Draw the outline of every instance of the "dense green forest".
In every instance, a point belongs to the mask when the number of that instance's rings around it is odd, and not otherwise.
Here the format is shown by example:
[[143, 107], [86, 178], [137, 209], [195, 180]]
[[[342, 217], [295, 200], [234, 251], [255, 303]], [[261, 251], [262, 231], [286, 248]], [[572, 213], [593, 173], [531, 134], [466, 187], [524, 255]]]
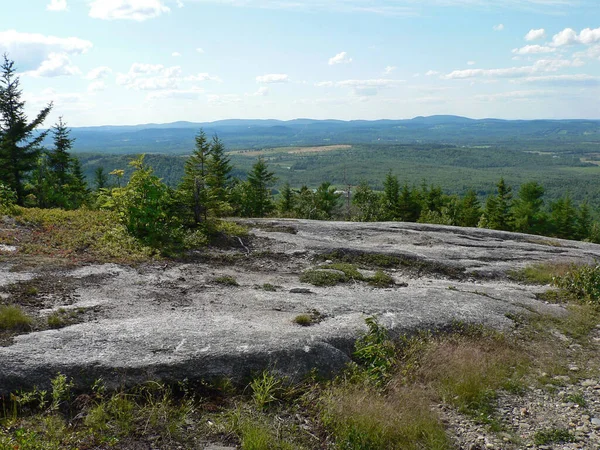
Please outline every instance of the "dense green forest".
[[[52, 108], [52, 104], [47, 105], [32, 121], [28, 121], [13, 63], [5, 54], [0, 82], [0, 209], [16, 215], [22, 207], [105, 210], [132, 237], [161, 252], [175, 252], [205, 244], [221, 218], [229, 216], [260, 217], [273, 215], [311, 219], [377, 221], [404, 221], [486, 228], [600, 242], [600, 222], [594, 222], [600, 194], [596, 180], [600, 168], [593, 163], [593, 153], [583, 157], [575, 149], [550, 152], [525, 151], [495, 146], [461, 146], [445, 144], [349, 144], [309, 147], [279, 147], [256, 150], [227, 150], [227, 142], [215, 135], [211, 138], [201, 129], [196, 131], [191, 156], [81, 154], [77, 157], [71, 156], [76, 140], [62, 119], [48, 131], [38, 131]], [[456, 123], [473, 123], [455, 118]]]
[[[520, 185], [529, 181], [536, 181], [544, 185], [547, 199], [555, 200], [568, 192], [577, 203], [587, 200], [595, 208], [600, 207], [600, 167], [588, 162], [582, 162], [582, 157], [571, 152], [553, 153], [535, 153], [499, 148], [462, 147], [438, 144], [420, 145], [358, 144], [338, 149], [334, 147], [292, 148], [274, 148], [257, 151], [228, 151], [233, 167], [232, 176], [244, 179], [257, 157], [262, 156], [276, 174], [275, 194], [287, 181], [294, 189], [305, 185], [315, 189], [325, 180], [344, 190], [347, 185], [355, 186], [364, 181], [376, 190], [382, 190], [385, 176], [389, 170], [411, 186], [420, 186], [424, 180], [429, 184], [439, 185], [446, 193], [463, 195], [471, 189], [475, 190], [481, 199], [493, 192], [495, 184], [501, 176], [517, 190]], [[181, 180], [186, 157], [155, 154], [148, 154], [145, 161], [166, 184], [173, 187]], [[133, 155], [83, 154], [77, 154], [82, 164], [84, 172], [91, 186], [95, 170], [102, 166], [109, 172], [115, 169], [126, 169], [126, 177], [133, 171], [127, 166]]]

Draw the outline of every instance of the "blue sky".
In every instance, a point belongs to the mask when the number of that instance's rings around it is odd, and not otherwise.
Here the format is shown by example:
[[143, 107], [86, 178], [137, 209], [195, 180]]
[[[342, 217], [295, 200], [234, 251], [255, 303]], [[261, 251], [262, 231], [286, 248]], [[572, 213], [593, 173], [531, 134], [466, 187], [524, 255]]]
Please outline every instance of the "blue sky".
[[30, 0], [17, 2], [10, 0], [0, 16], [0, 49], [16, 62], [30, 115], [51, 100], [55, 103], [51, 123], [61, 114], [70, 126], [185, 121], [208, 121], [233, 118], [397, 119], [436, 114], [454, 114], [477, 118], [600, 118], [600, 0]]

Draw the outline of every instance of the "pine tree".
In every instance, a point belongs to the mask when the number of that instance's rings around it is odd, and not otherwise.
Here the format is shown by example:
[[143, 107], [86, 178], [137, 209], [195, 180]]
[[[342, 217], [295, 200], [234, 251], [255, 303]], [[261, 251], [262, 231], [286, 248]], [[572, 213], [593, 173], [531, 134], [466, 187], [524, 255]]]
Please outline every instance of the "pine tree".
[[551, 204], [551, 214], [552, 234], [557, 237], [567, 239], [575, 239], [577, 235], [577, 210], [572, 201], [571, 197], [567, 193], [564, 196]]
[[94, 174], [94, 181], [95, 191], [99, 191], [108, 187], [108, 177], [103, 167], [99, 167], [95, 169]]
[[253, 166], [251, 171], [248, 175], [247, 181], [246, 214], [255, 217], [263, 217], [273, 211], [274, 207], [273, 201], [271, 197], [270, 187], [276, 180], [274, 173], [269, 171], [266, 163], [263, 158], [259, 158]]
[[465, 195], [461, 201], [458, 225], [465, 227], [477, 227], [482, 214], [480, 203], [474, 190], [469, 190]]
[[405, 222], [417, 222], [418, 218], [419, 218], [421, 209], [419, 203], [415, 197], [415, 193], [410, 189], [407, 183], [405, 183], [402, 188], [399, 198], [398, 203], [398, 215], [399, 219]]
[[291, 188], [289, 182], [286, 182], [280, 191], [280, 195], [279, 200], [277, 206], [279, 212], [283, 215], [289, 215], [293, 211], [295, 204], [295, 192]]
[[183, 205], [191, 210], [191, 220], [193, 225], [197, 226], [201, 223], [207, 221], [210, 201], [208, 186], [208, 162], [210, 154], [210, 145], [203, 130], [202, 130], [195, 136], [195, 150], [185, 163], [184, 174], [179, 190]]
[[336, 192], [336, 189], [328, 182], [323, 182], [317, 189], [314, 196], [315, 200], [315, 206], [318, 213], [319, 219], [330, 219], [335, 208], [338, 205], [341, 194]]
[[67, 206], [72, 209], [76, 209], [85, 204], [88, 199], [90, 192], [84, 175], [81, 166], [79, 159], [75, 157], [71, 157], [69, 161], [70, 169], [70, 173], [68, 174], [67, 195]]
[[357, 220], [365, 222], [379, 220], [379, 195], [373, 191], [366, 181], [362, 180], [356, 188], [352, 201], [353, 204], [358, 210]]
[[384, 189], [382, 199], [382, 211], [384, 220], [401, 220], [401, 215], [399, 202], [400, 192], [400, 187], [398, 178], [389, 171], [383, 183]]
[[25, 113], [25, 102], [21, 100], [22, 92], [19, 87], [19, 78], [15, 76], [14, 62], [5, 54], [0, 70], [0, 181], [16, 192], [18, 205], [23, 205], [25, 198], [25, 180], [27, 176], [35, 167], [41, 151], [40, 146], [46, 135], [46, 132], [34, 134], [35, 130], [42, 125], [52, 108], [52, 104], [49, 104], [39, 112], [33, 121], [29, 122]]
[[511, 211], [512, 189], [509, 185], [508, 187], [502, 177], [497, 185], [497, 194], [488, 197], [484, 214], [485, 216], [486, 227], [492, 229], [510, 231], [512, 228], [511, 224], [512, 220]]
[[540, 234], [543, 233], [546, 226], [546, 215], [542, 210], [544, 189], [538, 182], [529, 182], [523, 184], [519, 190], [518, 196], [513, 203], [511, 211], [513, 227], [515, 231], [526, 233]]
[[225, 153], [225, 148], [223, 142], [216, 136], [214, 136], [209, 149], [209, 153], [207, 161], [207, 176], [206, 183], [209, 190], [211, 198], [215, 201], [224, 203], [228, 202], [228, 192], [230, 176], [232, 169], [229, 158]]

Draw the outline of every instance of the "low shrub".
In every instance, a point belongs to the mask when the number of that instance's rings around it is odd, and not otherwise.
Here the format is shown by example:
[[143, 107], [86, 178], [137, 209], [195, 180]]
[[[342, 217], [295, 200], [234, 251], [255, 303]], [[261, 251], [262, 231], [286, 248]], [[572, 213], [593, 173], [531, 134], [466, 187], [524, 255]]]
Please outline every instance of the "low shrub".
[[26, 314], [18, 307], [10, 305], [11, 306], [0, 306], [0, 330], [19, 331], [24, 331], [29, 329], [33, 323], [33, 319]]
[[553, 281], [556, 286], [564, 290], [575, 297], [580, 301], [592, 304], [600, 304], [600, 264], [594, 265], [572, 265], [565, 275], [554, 277]]

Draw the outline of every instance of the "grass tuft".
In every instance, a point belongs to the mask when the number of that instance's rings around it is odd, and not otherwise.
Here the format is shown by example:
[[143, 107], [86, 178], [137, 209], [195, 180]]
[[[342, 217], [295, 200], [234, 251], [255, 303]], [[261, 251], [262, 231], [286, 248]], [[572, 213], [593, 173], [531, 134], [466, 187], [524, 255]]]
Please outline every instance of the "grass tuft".
[[31, 328], [34, 320], [26, 314], [19, 308], [15, 306], [0, 306], [0, 330], [19, 331], [25, 331]]
[[236, 279], [232, 276], [224, 275], [225, 276], [220, 276], [213, 279], [214, 282], [221, 285], [230, 286], [239, 286], [239, 284]]

